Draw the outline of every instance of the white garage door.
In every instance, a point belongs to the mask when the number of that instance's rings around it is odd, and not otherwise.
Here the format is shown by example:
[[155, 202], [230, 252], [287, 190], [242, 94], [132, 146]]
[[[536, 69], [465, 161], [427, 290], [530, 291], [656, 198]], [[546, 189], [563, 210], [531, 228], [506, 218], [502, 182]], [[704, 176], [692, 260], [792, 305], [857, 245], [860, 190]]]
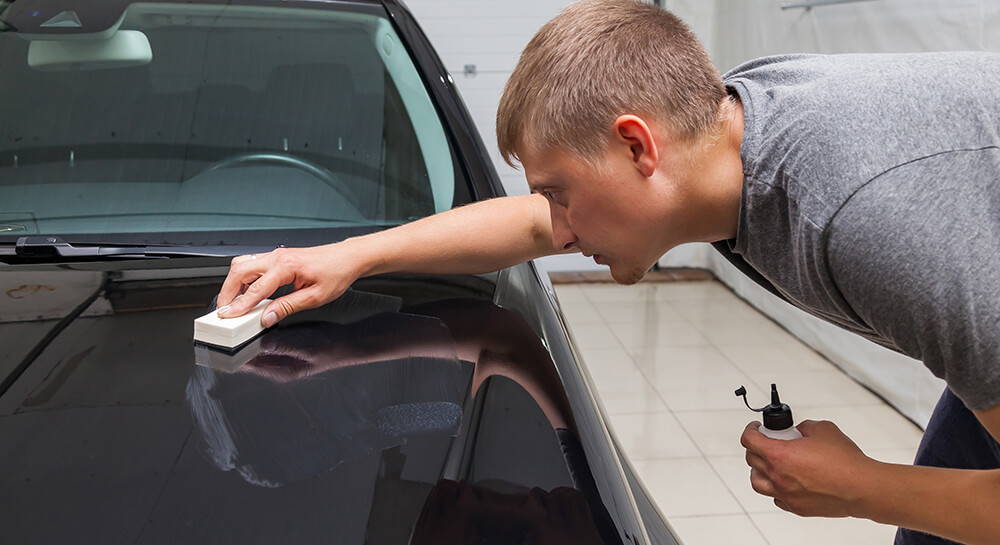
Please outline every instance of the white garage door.
[[[528, 190], [522, 174], [504, 163], [497, 150], [495, 134], [495, 116], [503, 86], [509, 77], [523, 48], [538, 29], [570, 2], [563, 0], [517, 0], [501, 2], [482, 0], [411, 0], [406, 3], [434, 46], [456, 83], [509, 194], [513, 195], [526, 194]], [[466, 67], [475, 72], [467, 73]]]
[[[503, 2], [480, 0], [408, 0], [407, 4], [449, 70], [491, 156], [508, 195], [522, 195], [530, 192], [522, 173], [505, 164], [497, 149], [495, 133], [495, 115], [503, 87], [510, 75], [524, 47], [539, 28], [572, 2], [565, 0], [510, 0]], [[605, 269], [579, 254], [567, 256], [555, 256], [538, 260], [539, 264], [549, 270], [572, 270]]]

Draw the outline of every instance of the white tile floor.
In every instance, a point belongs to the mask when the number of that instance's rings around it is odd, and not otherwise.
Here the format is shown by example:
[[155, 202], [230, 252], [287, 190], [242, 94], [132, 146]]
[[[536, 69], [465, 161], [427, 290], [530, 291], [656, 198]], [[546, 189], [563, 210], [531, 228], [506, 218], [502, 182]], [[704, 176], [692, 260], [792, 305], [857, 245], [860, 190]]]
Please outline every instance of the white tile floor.
[[686, 545], [740, 544], [745, 545], [891, 545], [895, 529], [859, 519], [800, 518], [785, 512], [751, 489], [739, 436], [747, 422], [756, 419], [732, 393], [741, 384], [746, 386], [751, 405], [765, 405], [771, 381], [778, 383], [783, 400], [792, 405], [796, 421], [809, 418], [833, 420], [871, 457], [898, 463], [910, 463], [921, 436], [921, 430], [716, 281], [643, 283], [631, 287], [602, 284], [556, 285], [557, 295], [576, 343], [595, 382], [615, 434], [665, 516]]

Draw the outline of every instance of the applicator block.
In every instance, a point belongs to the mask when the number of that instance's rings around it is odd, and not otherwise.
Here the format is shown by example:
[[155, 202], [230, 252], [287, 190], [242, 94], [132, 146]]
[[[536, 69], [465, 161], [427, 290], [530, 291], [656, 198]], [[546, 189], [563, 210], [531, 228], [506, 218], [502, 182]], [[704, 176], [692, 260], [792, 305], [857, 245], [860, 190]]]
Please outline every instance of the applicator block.
[[220, 318], [215, 310], [199, 318], [194, 321], [194, 341], [230, 349], [237, 347], [245, 343], [260, 333], [265, 330], [260, 323], [262, 313], [271, 299], [265, 299], [241, 317]]

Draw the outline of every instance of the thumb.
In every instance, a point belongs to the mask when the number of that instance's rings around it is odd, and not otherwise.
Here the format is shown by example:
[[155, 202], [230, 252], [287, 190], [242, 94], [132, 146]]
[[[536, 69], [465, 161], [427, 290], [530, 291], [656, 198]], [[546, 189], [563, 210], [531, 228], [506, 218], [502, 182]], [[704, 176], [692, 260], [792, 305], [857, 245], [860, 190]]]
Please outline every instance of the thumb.
[[753, 452], [759, 451], [767, 442], [772, 440], [758, 431], [762, 424], [758, 421], [754, 421], [747, 424], [740, 438], [740, 442], [743, 447]]
[[317, 307], [325, 303], [318, 287], [314, 285], [296, 291], [272, 301], [263, 312], [261, 319], [261, 325], [266, 328], [273, 326], [280, 321], [297, 312]]

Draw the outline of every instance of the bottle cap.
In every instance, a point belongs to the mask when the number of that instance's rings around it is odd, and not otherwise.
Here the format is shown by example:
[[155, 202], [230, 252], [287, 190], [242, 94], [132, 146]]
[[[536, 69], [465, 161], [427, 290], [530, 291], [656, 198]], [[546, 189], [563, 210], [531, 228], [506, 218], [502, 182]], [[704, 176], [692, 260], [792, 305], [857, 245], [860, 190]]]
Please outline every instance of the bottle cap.
[[792, 427], [794, 423], [791, 409], [788, 405], [781, 402], [777, 390], [776, 385], [771, 383], [771, 404], [761, 408], [757, 409], [750, 407], [746, 399], [746, 389], [742, 386], [735, 391], [737, 397], [742, 396], [747, 407], [754, 411], [763, 413], [763, 426], [769, 429], [777, 431], [787, 429]]

